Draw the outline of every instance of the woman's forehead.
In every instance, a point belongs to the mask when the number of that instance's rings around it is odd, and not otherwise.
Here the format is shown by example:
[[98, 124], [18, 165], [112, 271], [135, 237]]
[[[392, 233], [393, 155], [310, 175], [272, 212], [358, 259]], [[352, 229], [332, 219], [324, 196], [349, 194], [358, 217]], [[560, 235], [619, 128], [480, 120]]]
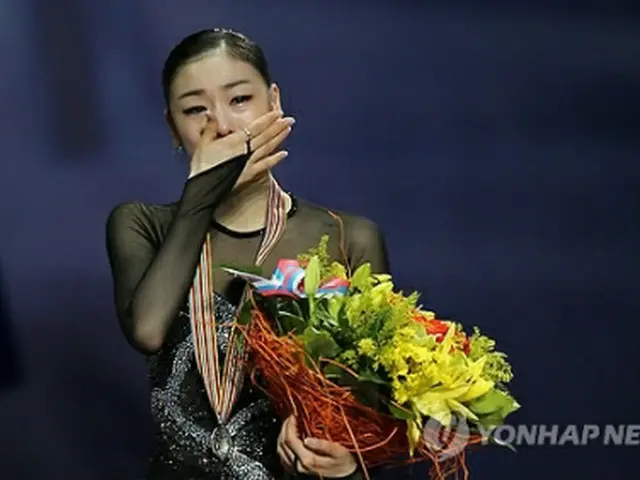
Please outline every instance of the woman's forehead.
[[231, 58], [222, 53], [217, 53], [201, 56], [193, 60], [180, 69], [173, 82], [173, 91], [179, 96], [183, 90], [202, 89], [227, 89], [242, 83], [253, 83], [260, 80], [259, 73], [248, 63]]

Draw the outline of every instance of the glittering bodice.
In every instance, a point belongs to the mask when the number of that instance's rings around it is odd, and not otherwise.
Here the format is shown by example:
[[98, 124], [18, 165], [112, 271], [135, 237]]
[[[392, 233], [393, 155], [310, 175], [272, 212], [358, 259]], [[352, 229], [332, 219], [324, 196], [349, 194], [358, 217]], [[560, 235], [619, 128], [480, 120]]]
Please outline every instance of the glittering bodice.
[[[276, 451], [276, 444], [279, 427], [278, 421], [261, 392], [247, 382], [230, 418], [226, 425], [219, 425], [210, 405], [203, 382], [197, 368], [189, 319], [186, 314], [182, 314], [174, 324], [162, 351], [149, 358], [148, 365], [152, 388], [152, 410], [155, 431], [154, 452], [147, 480], [188, 480], [211, 479], [234, 480], [271, 479], [278, 470], [279, 463]], [[218, 348], [222, 365], [228, 344], [230, 324], [236, 307], [216, 293], [215, 302], [215, 315], [218, 325]]]

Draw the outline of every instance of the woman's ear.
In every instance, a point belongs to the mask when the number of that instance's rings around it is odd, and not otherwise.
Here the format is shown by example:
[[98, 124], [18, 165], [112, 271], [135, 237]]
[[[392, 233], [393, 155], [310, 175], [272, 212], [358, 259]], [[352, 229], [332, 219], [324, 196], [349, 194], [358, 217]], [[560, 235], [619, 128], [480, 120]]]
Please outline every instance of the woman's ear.
[[277, 84], [273, 83], [269, 89], [269, 94], [271, 107], [273, 110], [277, 110], [282, 111], [282, 107], [281, 100], [280, 90]]
[[174, 121], [168, 108], [165, 108], [164, 112], [164, 116], [165, 122], [169, 131], [169, 133], [172, 139], [173, 147], [176, 148], [181, 145], [181, 141], [176, 129]]

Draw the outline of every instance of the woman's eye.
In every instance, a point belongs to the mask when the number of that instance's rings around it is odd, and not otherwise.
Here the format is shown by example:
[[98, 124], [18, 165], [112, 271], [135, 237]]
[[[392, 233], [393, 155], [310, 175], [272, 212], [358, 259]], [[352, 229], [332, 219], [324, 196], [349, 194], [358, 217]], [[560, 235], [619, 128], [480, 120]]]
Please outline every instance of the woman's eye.
[[184, 115], [194, 115], [203, 113], [207, 111], [206, 107], [202, 106], [194, 106], [183, 110]]
[[240, 95], [242, 96], [237, 96], [232, 98], [231, 103], [233, 105], [239, 105], [243, 103], [247, 102], [253, 97], [249, 95]]

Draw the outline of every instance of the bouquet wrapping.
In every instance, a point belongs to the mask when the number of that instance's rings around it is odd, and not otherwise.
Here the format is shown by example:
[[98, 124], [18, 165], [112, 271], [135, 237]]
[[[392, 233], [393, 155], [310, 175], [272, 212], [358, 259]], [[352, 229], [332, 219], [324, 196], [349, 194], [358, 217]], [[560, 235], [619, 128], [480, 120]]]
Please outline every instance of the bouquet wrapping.
[[[327, 251], [328, 237], [324, 236], [317, 247], [295, 259], [281, 260], [271, 278], [265, 278], [253, 270], [224, 267], [227, 272], [246, 279], [251, 285], [250, 300], [240, 312], [237, 321], [247, 343], [252, 379], [271, 399], [278, 414], [284, 419], [295, 414], [301, 434], [340, 443], [356, 455], [367, 477], [368, 468], [399, 462], [427, 460], [432, 461], [431, 478], [441, 480], [461, 471], [468, 477], [464, 453], [468, 447], [491, 439], [485, 432], [504, 423], [505, 417], [520, 407], [505, 387], [513, 375], [505, 354], [495, 351], [495, 342], [476, 330], [468, 336], [458, 323], [437, 319], [434, 313], [418, 305], [419, 295], [396, 292], [391, 276], [373, 274], [368, 263], [351, 273], [344, 264], [330, 260]], [[463, 424], [464, 434], [455, 435]]]

